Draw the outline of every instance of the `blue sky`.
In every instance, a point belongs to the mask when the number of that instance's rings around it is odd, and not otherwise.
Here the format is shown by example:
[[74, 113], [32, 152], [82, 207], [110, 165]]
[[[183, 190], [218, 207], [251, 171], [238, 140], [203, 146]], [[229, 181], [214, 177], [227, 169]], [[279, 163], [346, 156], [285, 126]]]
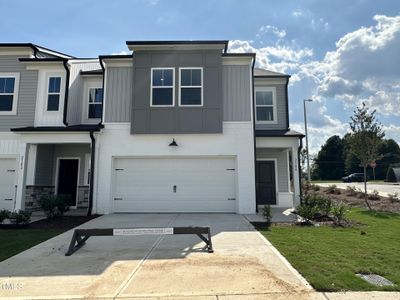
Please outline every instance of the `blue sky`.
[[120, 53], [127, 50], [125, 40], [212, 39], [231, 39], [231, 52], [257, 51], [258, 66], [293, 75], [290, 87], [290, 120], [292, 129], [303, 130], [302, 99], [311, 97], [316, 100], [308, 105], [310, 128], [311, 152], [316, 152], [328, 136], [335, 134], [344, 134], [348, 129], [349, 116], [357, 105], [364, 101], [378, 112], [378, 117], [385, 127], [387, 136], [400, 141], [400, 5], [399, 1], [350, 0], [266, 1], [253, 0], [243, 1], [197, 1], [147, 0], [125, 1], [46, 1], [12, 1], [0, 0], [1, 26], [0, 42], [31, 42], [80, 57], [90, 57], [102, 54]]

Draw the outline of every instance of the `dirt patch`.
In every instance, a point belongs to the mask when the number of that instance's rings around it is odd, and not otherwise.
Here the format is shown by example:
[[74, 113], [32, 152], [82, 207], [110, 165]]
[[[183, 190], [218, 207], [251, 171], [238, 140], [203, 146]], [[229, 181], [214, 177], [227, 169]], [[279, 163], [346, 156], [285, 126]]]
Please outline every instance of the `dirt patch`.
[[39, 220], [29, 224], [27, 228], [36, 229], [55, 229], [68, 230], [80, 225], [86, 222], [96, 218], [100, 216], [101, 215], [94, 215], [90, 216], [66, 216], [60, 217], [53, 219], [47, 219]]
[[[327, 193], [328, 188], [320, 187], [319, 191], [310, 190], [311, 193], [316, 193], [325, 196], [327, 196], [335, 202], [337, 203], [341, 202], [351, 207], [366, 208], [363, 196], [361, 199], [358, 195], [353, 196], [347, 195], [345, 189], [339, 189], [341, 194], [333, 194]], [[400, 201], [392, 201], [386, 197], [380, 196], [380, 200], [369, 200], [370, 205], [373, 210], [389, 212], [400, 213]]]

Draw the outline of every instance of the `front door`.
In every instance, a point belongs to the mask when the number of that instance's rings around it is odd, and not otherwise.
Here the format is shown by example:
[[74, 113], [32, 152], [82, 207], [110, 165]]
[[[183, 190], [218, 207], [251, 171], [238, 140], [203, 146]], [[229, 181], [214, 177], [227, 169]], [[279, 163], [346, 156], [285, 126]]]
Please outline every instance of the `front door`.
[[58, 177], [57, 194], [60, 195], [64, 195], [68, 196], [70, 206], [76, 206], [76, 205], [78, 177], [79, 159], [59, 159], [59, 166]]
[[256, 175], [257, 189], [257, 205], [266, 205], [264, 204], [275, 205], [276, 203], [276, 192], [275, 169], [275, 165], [274, 161], [257, 161]]

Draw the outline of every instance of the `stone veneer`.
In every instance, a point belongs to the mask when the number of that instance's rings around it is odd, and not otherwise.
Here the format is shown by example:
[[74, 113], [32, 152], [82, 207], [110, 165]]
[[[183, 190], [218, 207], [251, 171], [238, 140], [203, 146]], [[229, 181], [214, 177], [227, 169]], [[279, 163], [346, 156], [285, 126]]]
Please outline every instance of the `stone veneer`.
[[25, 209], [31, 211], [35, 211], [40, 210], [40, 205], [39, 207], [38, 201], [42, 196], [49, 195], [53, 195], [54, 193], [54, 186], [45, 186], [27, 185], [25, 191]]
[[[31, 185], [27, 185], [25, 191], [25, 209], [31, 211], [35, 211], [40, 210], [40, 205], [39, 207], [38, 201], [42, 196], [53, 195], [55, 190], [55, 186], [45, 186]], [[78, 186], [77, 197], [78, 195], [77, 208], [87, 208], [88, 204], [89, 196], [89, 186]]]

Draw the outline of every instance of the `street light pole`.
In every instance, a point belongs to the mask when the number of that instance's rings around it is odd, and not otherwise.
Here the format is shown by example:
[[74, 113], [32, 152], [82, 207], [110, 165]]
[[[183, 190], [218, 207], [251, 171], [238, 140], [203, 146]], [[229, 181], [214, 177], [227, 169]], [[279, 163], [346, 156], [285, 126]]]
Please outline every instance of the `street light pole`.
[[305, 99], [303, 100], [304, 116], [305, 129], [306, 141], [306, 145], [307, 163], [307, 180], [310, 181], [311, 177], [310, 173], [310, 169], [309, 152], [308, 135], [307, 121], [306, 106], [306, 102], [310, 102], [314, 100], [310, 99]]

